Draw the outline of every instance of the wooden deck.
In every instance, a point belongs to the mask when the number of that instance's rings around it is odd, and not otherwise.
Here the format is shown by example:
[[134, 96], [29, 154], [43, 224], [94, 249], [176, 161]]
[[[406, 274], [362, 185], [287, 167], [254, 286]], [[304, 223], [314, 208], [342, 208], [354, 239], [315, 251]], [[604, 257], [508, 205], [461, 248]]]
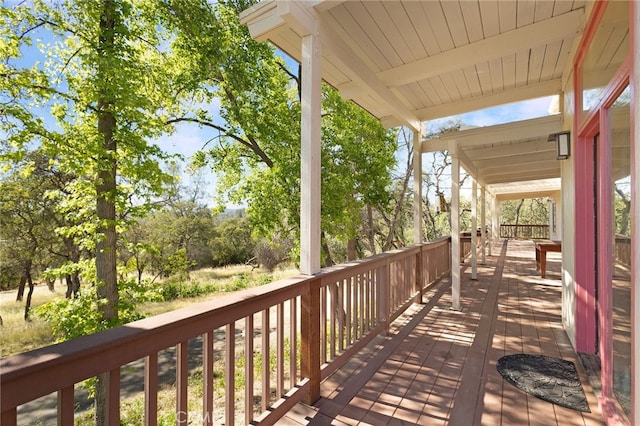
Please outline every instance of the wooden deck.
[[[486, 265], [478, 265], [478, 281], [470, 280], [470, 268], [465, 266], [462, 285], [462, 311], [451, 311], [450, 284], [447, 279], [430, 289], [424, 305], [414, 305], [394, 323], [385, 337], [379, 337], [355, 358], [323, 382], [321, 399], [313, 407], [297, 405], [279, 424], [344, 425], [589, 425], [604, 425], [595, 397], [561, 324], [561, 297], [559, 257], [549, 256], [547, 279], [542, 279], [536, 272], [534, 243], [530, 241], [511, 241], [493, 247], [493, 256], [487, 258]], [[576, 362], [592, 412], [585, 414], [549, 403], [526, 394], [503, 380], [496, 370], [496, 362], [502, 355], [521, 352], [559, 357]]]

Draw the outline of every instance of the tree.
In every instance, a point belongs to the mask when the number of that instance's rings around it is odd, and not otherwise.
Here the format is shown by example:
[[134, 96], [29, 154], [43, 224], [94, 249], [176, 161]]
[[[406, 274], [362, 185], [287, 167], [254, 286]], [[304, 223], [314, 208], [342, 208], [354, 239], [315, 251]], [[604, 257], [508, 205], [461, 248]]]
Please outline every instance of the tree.
[[252, 232], [246, 217], [241, 218], [231, 217], [221, 221], [216, 228], [216, 232], [217, 236], [210, 241], [211, 254], [214, 262], [214, 266], [221, 266], [235, 264], [242, 264], [246, 263], [253, 257], [254, 253], [255, 242], [252, 237]]
[[[93, 280], [97, 288], [97, 297], [104, 301], [98, 304], [104, 326], [118, 324], [118, 292], [116, 254], [119, 229], [123, 229], [128, 221], [145, 212], [170, 177], [159, 168], [158, 161], [166, 158], [159, 148], [147, 142], [167, 131], [167, 117], [175, 106], [172, 94], [171, 67], [177, 63], [164, 46], [170, 43], [171, 34], [158, 30], [161, 24], [154, 1], [134, 3], [123, 0], [62, 1], [51, 4], [37, 1], [0, 9], [0, 63], [0, 98], [2, 106], [3, 155], [8, 160], [19, 158], [35, 146], [54, 159], [59, 169], [72, 171], [78, 178], [66, 188], [69, 192], [60, 208], [72, 216], [76, 226], [65, 229], [66, 235], [82, 238], [82, 247], [95, 255], [95, 274]], [[44, 31], [52, 43], [38, 46], [48, 56], [43, 64], [21, 54], [39, 38]], [[102, 407], [96, 407], [96, 422], [101, 425], [106, 421]], [[41, 111], [49, 111], [48, 118], [40, 118]]]
[[[52, 166], [52, 160], [37, 150], [24, 156], [23, 160], [9, 167], [0, 179], [0, 214], [2, 229], [2, 240], [12, 244], [4, 244], [0, 256], [5, 267], [11, 266], [19, 279], [17, 301], [22, 301], [27, 283], [29, 288], [25, 305], [25, 320], [28, 320], [34, 286], [34, 275], [55, 263], [60, 264], [61, 260], [56, 252], [60, 249], [63, 239], [55, 232], [58, 222], [65, 220], [55, 209], [56, 202], [52, 194], [59, 190], [60, 185], [68, 180], [68, 175]], [[7, 287], [15, 287], [10, 282]]]
[[[255, 42], [238, 19], [238, 3], [220, 2], [214, 5], [203, 1], [171, 2], [169, 18], [177, 33], [175, 43], [185, 61], [180, 79], [185, 88], [184, 95], [206, 105], [214, 98], [220, 99], [222, 123], [206, 109], [194, 109], [190, 114], [171, 118], [170, 124], [189, 123], [196, 124], [213, 132], [209, 145], [198, 157], [198, 165], [210, 165], [218, 175], [218, 203], [247, 204], [247, 214], [255, 231], [263, 237], [281, 232], [298, 236], [299, 231], [300, 133], [299, 70], [293, 73], [271, 45]], [[322, 229], [325, 234], [339, 237], [345, 241], [354, 237], [361, 219], [360, 212], [366, 204], [384, 205], [389, 202], [389, 171], [394, 162], [395, 136], [385, 131], [377, 120], [353, 104], [342, 100], [334, 89], [323, 86]], [[330, 262], [331, 255], [325, 246], [325, 264]]]

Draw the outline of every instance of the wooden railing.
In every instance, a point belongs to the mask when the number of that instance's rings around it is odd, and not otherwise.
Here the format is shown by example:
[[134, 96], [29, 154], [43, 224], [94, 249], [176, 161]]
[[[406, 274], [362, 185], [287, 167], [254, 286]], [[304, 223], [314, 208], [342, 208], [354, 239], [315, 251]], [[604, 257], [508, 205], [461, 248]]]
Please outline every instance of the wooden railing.
[[623, 265], [628, 268], [631, 268], [631, 239], [629, 236], [619, 235], [617, 234], [615, 237], [615, 245], [614, 243], [615, 256], [614, 257], [617, 262]]
[[[160, 416], [174, 415], [177, 424], [273, 424], [299, 401], [311, 403], [319, 399], [321, 381], [383, 330], [414, 301], [421, 301], [424, 289], [450, 272], [450, 237], [418, 245], [323, 270], [319, 275], [293, 278], [254, 288], [60, 344], [0, 359], [1, 407], [1, 425], [6, 426], [18, 425], [18, 406], [52, 393], [57, 393], [58, 425], [72, 425], [74, 421], [75, 385], [100, 374], [108, 383], [105, 413], [107, 424], [120, 424], [121, 377], [131, 374], [132, 363], [138, 362], [143, 370], [145, 425], [157, 425]], [[167, 369], [165, 357], [173, 351], [169, 367], [175, 371], [175, 413], [159, 413], [159, 372]], [[189, 378], [198, 379], [202, 389], [201, 407], [196, 410], [188, 405]], [[224, 383], [214, 382], [214, 377], [225, 377]]]
[[549, 225], [528, 225], [500, 224], [500, 238], [515, 239], [550, 239]]

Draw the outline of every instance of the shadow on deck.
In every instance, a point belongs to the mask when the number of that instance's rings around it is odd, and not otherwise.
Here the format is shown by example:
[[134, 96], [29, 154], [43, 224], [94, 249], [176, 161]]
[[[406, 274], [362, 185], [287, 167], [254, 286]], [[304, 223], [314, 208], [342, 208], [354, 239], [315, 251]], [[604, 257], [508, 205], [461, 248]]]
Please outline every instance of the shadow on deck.
[[[385, 336], [379, 336], [347, 364], [323, 382], [321, 398], [314, 406], [298, 405], [278, 424], [341, 425], [546, 425], [604, 425], [596, 399], [561, 323], [560, 253], [549, 254], [546, 279], [542, 279], [536, 270], [534, 242], [509, 240], [494, 248], [493, 256], [487, 256], [485, 265], [478, 265], [478, 280], [471, 281], [469, 261], [463, 267], [461, 311], [451, 311], [450, 282], [446, 279], [430, 289], [424, 296], [425, 304], [413, 306], [394, 322]], [[583, 413], [549, 403], [526, 394], [503, 380], [496, 369], [496, 361], [504, 355], [523, 352], [563, 358], [576, 364], [592, 413]]]

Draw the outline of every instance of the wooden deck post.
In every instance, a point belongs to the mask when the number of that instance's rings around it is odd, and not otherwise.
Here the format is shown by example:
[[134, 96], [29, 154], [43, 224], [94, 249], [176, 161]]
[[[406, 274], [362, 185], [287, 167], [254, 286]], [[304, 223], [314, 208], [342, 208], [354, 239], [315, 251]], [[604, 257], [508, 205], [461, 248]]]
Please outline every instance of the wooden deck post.
[[320, 361], [320, 279], [316, 279], [309, 282], [309, 290], [302, 295], [301, 300], [301, 375], [309, 380], [309, 391], [305, 399], [305, 403], [312, 405], [320, 398], [320, 384], [321, 380]]
[[481, 186], [481, 201], [480, 199], [481, 207], [481, 264], [486, 264], [486, 244], [487, 240], [486, 225], [486, 190], [485, 186]]
[[302, 82], [301, 103], [302, 107], [301, 128], [301, 208], [300, 226], [301, 236], [301, 250], [300, 269], [303, 274], [312, 275], [320, 271], [320, 203], [321, 151], [321, 44], [319, 38], [316, 34], [307, 34], [302, 39]]
[[422, 229], [422, 149], [422, 131], [413, 131], [413, 169], [414, 191], [414, 210], [413, 214], [414, 218], [414, 243], [421, 243], [423, 238]]
[[471, 218], [472, 222], [471, 227], [471, 253], [472, 269], [471, 280], [477, 280], [477, 180], [474, 178], [472, 178], [472, 189], [471, 212]]
[[452, 310], [460, 310], [460, 254], [461, 250], [460, 245], [459, 207], [460, 177], [460, 161], [456, 153], [456, 146], [454, 141], [450, 147], [449, 152], [452, 158], [451, 169], [451, 235], [452, 239], [451, 246], [451, 272]]
[[423, 246], [418, 251], [415, 256], [415, 284], [414, 291], [418, 293], [415, 298], [415, 303], [422, 304], [423, 302], [422, 293], [423, 295], [424, 270], [422, 259], [423, 253]]
[[[500, 235], [499, 222], [499, 203], [495, 195], [491, 197], [491, 232], [490, 239], [492, 243], [498, 243]], [[491, 257], [491, 244], [489, 247], [489, 254]]]

